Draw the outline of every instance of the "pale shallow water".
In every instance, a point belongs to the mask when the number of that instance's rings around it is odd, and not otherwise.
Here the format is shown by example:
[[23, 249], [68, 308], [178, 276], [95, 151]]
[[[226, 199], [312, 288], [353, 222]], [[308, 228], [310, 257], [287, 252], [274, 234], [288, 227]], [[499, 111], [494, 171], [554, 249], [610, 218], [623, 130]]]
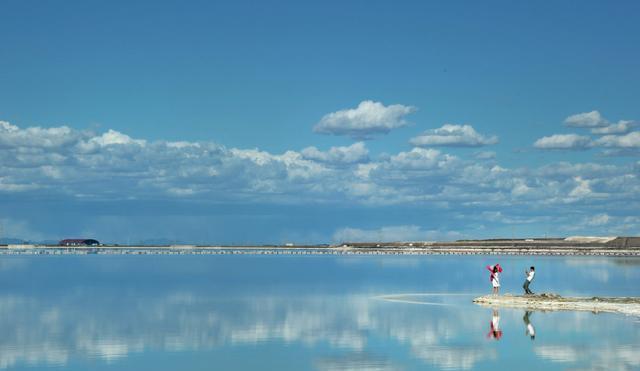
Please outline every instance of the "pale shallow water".
[[[491, 291], [485, 265], [500, 262], [505, 268], [502, 292], [520, 293], [526, 267], [535, 264], [538, 272], [532, 289], [537, 292], [555, 292], [563, 295], [640, 296], [640, 258], [453, 256], [115, 256], [0, 256], [0, 369], [23, 370], [48, 369], [85, 370], [297, 370], [530, 369], [640, 369], [640, 320], [619, 314], [579, 312], [532, 312], [525, 318], [525, 310], [483, 308], [470, 303], [473, 297]], [[534, 340], [527, 333], [527, 322], [535, 329]], [[499, 322], [497, 331], [491, 331], [491, 323]]]

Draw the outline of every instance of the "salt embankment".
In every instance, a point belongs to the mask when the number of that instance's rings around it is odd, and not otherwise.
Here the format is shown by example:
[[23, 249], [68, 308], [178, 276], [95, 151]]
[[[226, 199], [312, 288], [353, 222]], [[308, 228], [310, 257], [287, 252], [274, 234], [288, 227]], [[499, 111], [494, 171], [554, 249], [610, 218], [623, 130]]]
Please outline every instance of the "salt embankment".
[[590, 311], [595, 313], [602, 312], [612, 312], [635, 316], [640, 316], [640, 297], [563, 297], [557, 294], [543, 293], [544, 294], [524, 295], [525, 296], [508, 294], [502, 295], [488, 295], [475, 298], [473, 302], [480, 305], [494, 307], [499, 307], [522, 308], [534, 310], [551, 311], [563, 310], [564, 311]]

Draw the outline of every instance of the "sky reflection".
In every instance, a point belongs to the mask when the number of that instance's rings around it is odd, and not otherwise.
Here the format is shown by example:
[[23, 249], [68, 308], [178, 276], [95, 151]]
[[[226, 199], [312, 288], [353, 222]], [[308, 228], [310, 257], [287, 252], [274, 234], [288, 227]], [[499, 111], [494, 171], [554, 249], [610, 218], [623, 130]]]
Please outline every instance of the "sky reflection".
[[[85, 273], [84, 280], [76, 280], [63, 289], [55, 281], [40, 281], [15, 289], [8, 285], [0, 295], [0, 368], [24, 370], [46, 367], [73, 369], [135, 369], [135, 361], [142, 359], [158, 370], [171, 369], [172, 364], [155, 361], [159, 353], [178, 361], [187, 369], [197, 369], [200, 364], [215, 365], [219, 368], [240, 367], [248, 359], [262, 365], [278, 364], [280, 368], [333, 370], [356, 369], [444, 369], [459, 370], [480, 369], [509, 365], [516, 359], [529, 368], [563, 369], [568, 368], [591, 368], [612, 365], [617, 369], [632, 369], [640, 366], [640, 324], [634, 318], [611, 314], [594, 314], [586, 312], [527, 312], [519, 310], [483, 308], [470, 303], [474, 294], [415, 292], [415, 286], [397, 284], [384, 296], [369, 287], [344, 282], [345, 292], [336, 291], [331, 278], [323, 291], [318, 277], [306, 276], [293, 285], [266, 290], [261, 295], [255, 286], [272, 287], [269, 279], [249, 285], [237, 284], [234, 291], [220, 290], [204, 269], [198, 279], [163, 285], [150, 290], [144, 280], [122, 285], [132, 266], [125, 264], [113, 271], [81, 268], [78, 264], [107, 264], [109, 260], [66, 261], [60, 258], [50, 270], [74, 269]], [[363, 261], [364, 266], [340, 265], [344, 270], [361, 272], [385, 269], [384, 276], [410, 269], [409, 276], [423, 270], [426, 262], [419, 260], [416, 265], [396, 264], [381, 265], [371, 261]], [[281, 266], [263, 266], [262, 277], [270, 277], [269, 270], [287, 268], [288, 263], [298, 266], [324, 264], [322, 260], [307, 259], [285, 260]], [[10, 270], [19, 276], [33, 271], [32, 261]], [[567, 270], [581, 269], [582, 265], [565, 264]], [[304, 281], [310, 281], [311, 292], [304, 291]], [[614, 269], [610, 275], [615, 280], [621, 279]], [[171, 278], [175, 273], [169, 270], [163, 273]], [[419, 284], [428, 286], [429, 277]], [[535, 333], [535, 342], [531, 336], [531, 328]], [[350, 274], [340, 271], [338, 277]], [[240, 266], [243, 259], [234, 259]], [[376, 277], [369, 283], [376, 286]], [[295, 356], [295, 362], [286, 360]], [[114, 283], [108, 284], [111, 275]]]

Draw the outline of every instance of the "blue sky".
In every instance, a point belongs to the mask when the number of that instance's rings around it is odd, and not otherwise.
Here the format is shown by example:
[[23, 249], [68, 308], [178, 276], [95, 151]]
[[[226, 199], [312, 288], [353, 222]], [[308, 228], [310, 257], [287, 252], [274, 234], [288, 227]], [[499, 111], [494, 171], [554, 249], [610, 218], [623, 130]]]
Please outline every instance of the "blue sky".
[[0, 143], [0, 219], [4, 236], [37, 239], [82, 236], [115, 242], [160, 238], [203, 243], [335, 242], [359, 239], [444, 239], [522, 235], [639, 234], [640, 146], [638, 98], [640, 43], [637, 21], [640, 9], [638, 2], [391, 2], [361, 1], [306, 3], [295, 2], [115, 1], [7, 1], [0, 3]]

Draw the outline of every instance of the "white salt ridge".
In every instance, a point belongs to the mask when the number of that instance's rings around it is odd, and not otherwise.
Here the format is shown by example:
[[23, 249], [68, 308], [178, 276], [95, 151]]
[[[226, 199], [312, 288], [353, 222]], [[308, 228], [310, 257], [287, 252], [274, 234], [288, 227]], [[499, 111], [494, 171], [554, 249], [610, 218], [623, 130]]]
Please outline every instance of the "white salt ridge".
[[617, 237], [607, 237], [585, 236], [572, 236], [564, 239], [565, 241], [578, 242], [586, 243], [591, 242], [606, 243], [613, 240], [617, 238]]

